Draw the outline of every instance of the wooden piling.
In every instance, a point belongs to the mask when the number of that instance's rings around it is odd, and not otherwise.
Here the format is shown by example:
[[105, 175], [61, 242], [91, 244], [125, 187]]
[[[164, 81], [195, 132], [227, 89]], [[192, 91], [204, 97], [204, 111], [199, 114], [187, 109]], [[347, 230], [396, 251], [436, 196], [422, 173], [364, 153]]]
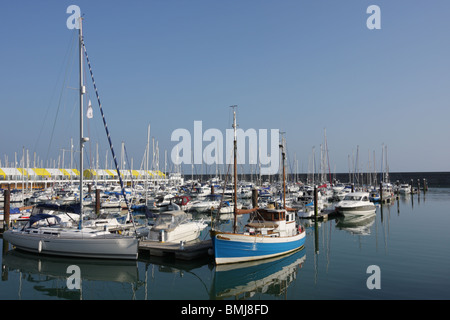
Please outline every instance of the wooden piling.
[[10, 219], [10, 185], [8, 185], [8, 187], [4, 192], [4, 230], [5, 230], [9, 229]]
[[398, 201], [399, 197], [399, 190], [400, 184], [399, 180], [397, 180], [396, 185], [397, 186], [396, 191], [396, 198]]
[[380, 182], [380, 186], [379, 188], [380, 192], [379, 190], [380, 194], [380, 203], [383, 203], [383, 193], [382, 186], [382, 182]]
[[100, 198], [100, 189], [96, 189], [96, 196], [95, 209], [95, 213], [98, 215], [100, 212], [100, 205], [101, 207]]
[[258, 190], [256, 189], [252, 189], [252, 204], [253, 208], [256, 208], [258, 205]]
[[317, 187], [315, 184], [314, 189], [314, 214], [316, 221], [318, 218], [318, 194]]

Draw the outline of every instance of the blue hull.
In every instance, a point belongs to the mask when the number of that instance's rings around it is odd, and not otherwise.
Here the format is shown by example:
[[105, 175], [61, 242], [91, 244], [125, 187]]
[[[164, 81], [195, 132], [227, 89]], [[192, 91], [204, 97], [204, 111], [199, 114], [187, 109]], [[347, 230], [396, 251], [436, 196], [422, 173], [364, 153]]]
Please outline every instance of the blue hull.
[[213, 237], [213, 244], [216, 264], [230, 263], [256, 260], [269, 258], [285, 254], [301, 248], [305, 243], [305, 234], [304, 232], [298, 235], [289, 237], [277, 238], [249, 236], [234, 234], [219, 234]]

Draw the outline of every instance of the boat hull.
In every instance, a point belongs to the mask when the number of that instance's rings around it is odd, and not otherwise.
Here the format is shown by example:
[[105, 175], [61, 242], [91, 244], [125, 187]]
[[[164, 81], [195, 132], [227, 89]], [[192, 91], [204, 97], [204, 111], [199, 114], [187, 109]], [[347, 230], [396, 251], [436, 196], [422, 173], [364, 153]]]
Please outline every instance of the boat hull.
[[150, 229], [149, 240], [156, 241], [174, 243], [178, 243], [181, 241], [187, 241], [185, 242], [191, 241], [197, 239], [200, 235], [203, 229], [205, 229], [207, 225], [202, 223], [192, 222], [193, 223], [188, 223], [184, 225], [179, 226], [173, 230], [169, 231], [165, 229]]
[[136, 260], [138, 255], [138, 239], [131, 237], [124, 237], [112, 235], [110, 236], [99, 236], [90, 238], [62, 237], [38, 234], [36, 235], [9, 230], [4, 232], [3, 238], [16, 248], [24, 251], [42, 254], [61, 256], [92, 258]]
[[213, 244], [216, 264], [236, 263], [238, 262], [251, 261], [270, 258], [286, 254], [298, 249], [305, 245], [305, 232], [303, 232], [293, 236], [283, 237], [255, 236], [242, 234], [224, 233], [218, 233], [213, 238]]
[[376, 207], [371, 205], [366, 205], [368, 206], [348, 207], [337, 207], [335, 208], [338, 213], [345, 215], [355, 216], [360, 215], [369, 215], [373, 214], [376, 210]]

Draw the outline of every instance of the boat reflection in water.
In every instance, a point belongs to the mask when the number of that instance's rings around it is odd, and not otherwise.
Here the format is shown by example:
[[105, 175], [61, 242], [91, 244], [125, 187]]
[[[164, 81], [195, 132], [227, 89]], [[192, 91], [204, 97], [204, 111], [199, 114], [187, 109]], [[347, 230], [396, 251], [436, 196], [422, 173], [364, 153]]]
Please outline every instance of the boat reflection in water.
[[375, 212], [369, 215], [355, 216], [344, 216], [336, 218], [336, 227], [341, 230], [345, 230], [354, 235], [370, 235], [370, 227], [374, 224], [376, 216]]
[[306, 258], [304, 249], [300, 249], [292, 253], [274, 258], [263, 260], [230, 264], [216, 265], [212, 294], [212, 299], [224, 299], [228, 298], [247, 299], [254, 297], [258, 293], [279, 296], [286, 293], [287, 289], [291, 283], [295, 281], [298, 271], [302, 266]]
[[[28, 294], [27, 286], [31, 285], [36, 296], [30, 297], [33, 299], [45, 299], [52, 297], [67, 299], [83, 299], [83, 284], [93, 281], [98, 281], [103, 286], [109, 282], [122, 284], [119, 286], [124, 289], [123, 284], [130, 284], [130, 294], [130, 299], [139, 282], [137, 261], [131, 260], [85, 259], [79, 258], [66, 258], [40, 255], [16, 250], [12, 250], [5, 253], [2, 258], [2, 278], [7, 277], [9, 272], [20, 272], [20, 278], [18, 285], [18, 298], [29, 299], [23, 295]], [[73, 271], [70, 271], [69, 266], [75, 266], [79, 267], [80, 274], [79, 288], [69, 289], [68, 282], [71, 277], [76, 275]], [[104, 300], [104, 292], [99, 292]], [[89, 288], [93, 285], [89, 283]]]

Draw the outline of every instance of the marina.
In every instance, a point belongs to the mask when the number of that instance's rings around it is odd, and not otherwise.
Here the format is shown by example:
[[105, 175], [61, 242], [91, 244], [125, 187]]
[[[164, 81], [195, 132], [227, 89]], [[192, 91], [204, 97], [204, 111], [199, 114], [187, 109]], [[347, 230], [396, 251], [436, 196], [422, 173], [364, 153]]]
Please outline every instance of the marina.
[[[350, 219], [335, 212], [318, 219], [310, 218], [298, 220], [307, 231], [305, 246], [297, 251], [282, 256], [249, 263], [215, 264], [211, 250], [212, 246], [208, 228], [202, 231], [197, 241], [182, 243], [165, 243], [143, 240], [139, 244], [139, 256], [136, 261], [104, 260], [90, 260], [65, 257], [55, 257], [30, 253], [15, 249], [2, 240], [2, 266], [1, 299], [84, 299], [157, 300], [164, 299], [213, 300], [242, 299], [246, 300], [263, 299], [290, 300], [307, 299], [450, 299], [448, 287], [448, 259], [444, 229], [449, 223], [445, 208], [450, 204], [450, 190], [447, 186], [436, 188], [432, 186], [425, 192], [409, 194], [400, 193], [389, 203], [377, 204], [374, 215], [356, 219]], [[66, 270], [72, 263], [81, 267], [82, 289], [68, 289], [66, 281], [69, 275]], [[381, 266], [381, 290], [369, 290], [366, 284], [369, 275], [366, 269], [373, 264]], [[222, 226], [231, 230], [234, 224], [230, 216], [221, 221]], [[204, 219], [205, 213], [191, 212], [193, 219]], [[414, 247], [408, 244], [413, 241], [413, 233], [421, 239]], [[33, 285], [36, 281], [41, 284], [39, 291]], [[239, 222], [244, 224], [246, 219], [242, 217]], [[443, 178], [450, 179], [448, 172]], [[425, 268], [434, 272], [423, 272]]]
[[[448, 79], [444, 74], [450, 47], [442, 40], [448, 23], [444, 8], [409, 6], [382, 0], [382, 6], [290, 1], [284, 3], [249, 1], [235, 3], [132, 1], [125, 6], [100, 1], [69, 5], [8, 3], [5, 7], [5, 59], [2, 98], [5, 137], [0, 146], [0, 227], [1, 261], [0, 300], [61, 300], [170, 301], [166, 315], [224, 315], [214, 304], [226, 302], [226, 314], [280, 316], [266, 301], [292, 301], [302, 317], [310, 305], [300, 306], [297, 301], [328, 300], [450, 300], [450, 232], [450, 177], [447, 145]], [[415, 19], [414, 28], [406, 17], [414, 17], [427, 11], [425, 19]], [[38, 29], [30, 17], [37, 12], [42, 18]], [[384, 17], [398, 16], [398, 22], [388, 18], [381, 29], [381, 9]], [[58, 74], [52, 92], [50, 82]]]

